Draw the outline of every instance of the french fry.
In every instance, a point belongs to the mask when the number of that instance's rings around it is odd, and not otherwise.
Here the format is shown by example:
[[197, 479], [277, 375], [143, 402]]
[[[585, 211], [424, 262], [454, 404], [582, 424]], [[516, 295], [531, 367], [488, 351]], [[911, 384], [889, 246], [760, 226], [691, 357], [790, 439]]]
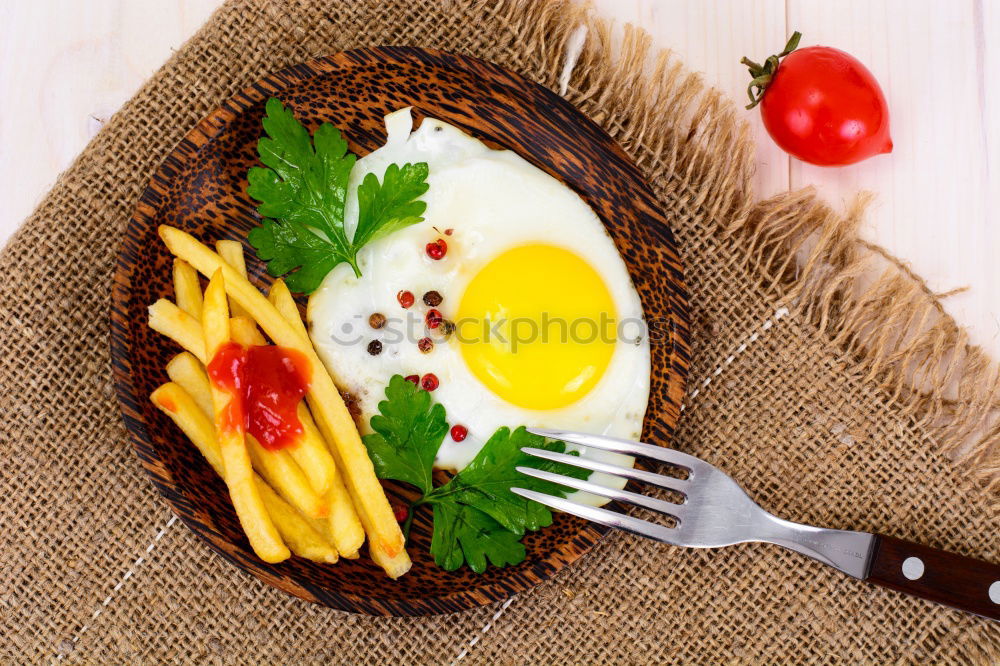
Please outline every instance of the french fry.
[[[285, 449], [289, 453], [309, 479], [312, 488], [322, 495], [319, 484], [327, 483], [325, 502], [330, 515], [325, 520], [317, 520], [315, 524], [345, 557], [353, 560], [364, 540], [363, 528], [326, 445], [304, 401], [298, 408], [298, 417], [303, 426], [303, 440]], [[233, 339], [242, 344], [264, 344], [264, 339], [252, 320], [242, 317], [233, 317], [230, 321]], [[307, 517], [314, 518], [315, 514], [300, 506]], [[298, 310], [293, 308], [295, 320], [301, 325]], [[285, 287], [288, 299], [293, 299]], [[326, 472], [325, 476], [316, 472]], [[294, 299], [290, 304], [294, 307]], [[272, 288], [272, 298], [275, 293]]]
[[215, 437], [215, 430], [209, 416], [200, 409], [191, 395], [175, 382], [168, 382], [157, 388], [150, 396], [152, 403], [170, 417], [202, 454], [213, 469], [220, 477], [224, 478], [224, 469], [221, 452]]
[[[295, 461], [306, 475], [313, 490], [320, 496], [325, 495], [328, 491], [336, 472], [336, 465], [325, 443], [321, 438], [311, 437], [305, 432], [302, 439], [284, 449]], [[252, 320], [245, 317], [232, 317], [230, 323], [233, 339], [246, 346], [267, 344], [265, 340]], [[300, 403], [298, 414], [301, 422], [303, 412], [307, 412], [304, 403]]]
[[[358, 550], [365, 540], [365, 533], [357, 513], [338, 470], [334, 466], [330, 486], [325, 498], [329, 509], [329, 516], [320, 527], [320, 531], [333, 543], [345, 558], [354, 559], [358, 556]], [[305, 440], [314, 442], [319, 446], [326, 448], [326, 444], [309, 411], [304, 403], [299, 403], [298, 416], [303, 426]]]
[[[296, 454], [301, 447], [301, 445], [280, 451], [269, 451], [260, 447], [258, 459], [253, 465], [258, 471], [265, 475], [277, 492], [306, 516], [320, 520], [329, 515], [329, 500], [323, 496], [327, 493], [316, 490], [309, 474], [304, 473], [296, 461]], [[185, 388], [200, 406], [207, 406], [209, 415], [213, 413], [212, 398], [206, 373], [192, 353], [193, 349], [204, 349], [203, 336], [196, 336], [192, 330], [185, 336], [184, 345], [188, 350], [188, 355], [178, 354], [167, 366], [168, 375], [175, 382]], [[230, 321], [232, 339], [241, 344], [264, 344], [264, 338], [251, 320], [244, 317], [233, 317]], [[335, 463], [327, 450], [323, 449], [327, 467], [336, 472]], [[302, 458], [308, 463], [315, 457], [309, 451]], [[176, 308], [170, 301], [164, 301], [169, 307]], [[182, 317], [187, 314], [177, 310]], [[175, 312], [171, 309], [171, 316], [176, 316]]]
[[395, 579], [409, 571], [411, 561], [405, 550], [404, 538], [353, 421], [333, 381], [310, 343], [276, 309], [260, 292], [217, 254], [185, 232], [162, 224], [157, 230], [171, 253], [189, 263], [204, 275], [209, 276], [220, 270], [227, 294], [248, 312], [274, 343], [300, 352], [310, 361], [313, 370], [308, 399], [317, 426], [331, 447], [337, 467], [340, 472], [369, 539], [369, 551], [373, 560]]
[[[363, 528], [338, 471], [335, 469], [327, 499], [330, 509], [330, 515], [323, 532], [337, 547], [343, 556], [350, 559], [357, 557], [357, 552], [364, 540]], [[273, 282], [268, 295], [269, 300], [284, 318], [306, 338], [308, 334], [292, 295], [282, 279], [278, 278]], [[299, 416], [307, 436], [322, 441], [322, 437], [305, 405], [300, 405]]]
[[[210, 383], [214, 412], [215, 429], [224, 468], [224, 478], [229, 489], [232, 502], [245, 532], [254, 550], [266, 562], [279, 562], [291, 556], [264, 505], [258, 488], [255, 482], [244, 434], [242, 418], [230, 418], [229, 412], [234, 406], [230, 403], [237, 398], [226, 390]], [[222, 270], [216, 270], [210, 281], [204, 297], [202, 316], [202, 322], [205, 351], [213, 356], [230, 338], [228, 305], [226, 301], [225, 278]]]
[[161, 298], [148, 308], [148, 324], [150, 328], [177, 342], [180, 346], [193, 354], [202, 363], [206, 363], [206, 358], [203, 334], [199, 320], [183, 310], [169, 300]]
[[232, 339], [240, 344], [245, 346], [266, 345], [267, 341], [261, 333], [252, 319], [246, 316], [235, 316], [230, 319], [230, 323]]
[[[329, 512], [328, 503], [321, 495], [313, 490], [306, 476], [287, 451], [268, 451], [247, 434], [247, 443], [253, 467], [262, 474], [279, 494], [306, 517], [324, 521]], [[182, 387], [207, 414], [214, 414], [209, 381], [205, 371], [191, 354], [183, 353], [178, 355], [167, 364], [167, 372], [172, 381]], [[231, 318], [231, 325], [241, 318]], [[234, 331], [233, 338], [239, 343]]]
[[[247, 277], [244, 252], [241, 242], [230, 240], [218, 240], [215, 245], [217, 253], [221, 256], [223, 260], [235, 269], [239, 274], [245, 278]], [[244, 317], [248, 316], [245, 310], [237, 303], [230, 301], [230, 306], [232, 317]]]
[[328, 517], [329, 508], [324, 498], [313, 490], [307, 477], [286, 450], [266, 450], [253, 436], [246, 434], [247, 449], [253, 466], [280, 495], [308, 518], [321, 519]]
[[327, 494], [338, 474], [336, 464], [326, 444], [319, 433], [315, 428], [311, 431], [306, 429], [306, 418], [312, 425], [312, 419], [304, 401], [298, 404], [297, 416], [303, 425], [303, 435], [300, 441], [287, 448], [289, 452], [306, 474], [314, 490], [321, 495]]
[[[219, 476], [224, 478], [224, 467], [214, 428], [209, 416], [197, 403], [196, 399], [180, 384], [171, 382], [160, 386], [151, 396], [152, 402], [172, 419], [202, 454]], [[317, 562], [334, 563], [338, 560], [337, 550], [330, 542], [290, 505], [278, 496], [256, 473], [254, 479], [266, 508], [283, 540], [295, 554]]]
[[260, 477], [255, 478], [262, 498], [283, 540], [295, 554], [314, 561], [333, 564], [339, 560], [338, 550], [318, 531], [312, 526], [311, 522], [297, 512], [291, 505], [286, 502]]
[[298, 308], [290, 291], [282, 278], [277, 278], [272, 284], [268, 293], [268, 299], [278, 311], [304, 338], [308, 340], [309, 336], [305, 325], [300, 315]]
[[[280, 494], [307, 517], [315, 519], [322, 519], [328, 515], [329, 508], [321, 493], [316, 491], [304, 470], [296, 461], [293, 450], [298, 447], [291, 446], [281, 450], [274, 451], [266, 449], [248, 434], [247, 443], [253, 465]], [[230, 318], [231, 336], [234, 341], [244, 346], [265, 345], [266, 341], [252, 320], [244, 316]]]
[[197, 271], [186, 262], [175, 258], [173, 265], [173, 281], [176, 303], [180, 309], [186, 312], [196, 319], [200, 319], [203, 299], [202, 292]]
[[199, 361], [189, 352], [185, 351], [175, 356], [166, 366], [167, 373], [172, 382], [180, 386], [194, 401], [210, 419], [213, 414], [214, 410], [208, 376]]

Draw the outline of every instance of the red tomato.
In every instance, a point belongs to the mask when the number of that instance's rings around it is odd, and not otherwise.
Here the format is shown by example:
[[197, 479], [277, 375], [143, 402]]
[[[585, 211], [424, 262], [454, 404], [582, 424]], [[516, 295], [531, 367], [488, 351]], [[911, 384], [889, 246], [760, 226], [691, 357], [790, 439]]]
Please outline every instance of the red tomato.
[[744, 59], [755, 79], [751, 87], [762, 91], [759, 98], [763, 123], [771, 137], [785, 151], [803, 161], [822, 166], [841, 166], [855, 163], [875, 155], [892, 152], [892, 143], [889, 132], [889, 113], [884, 95], [873, 75], [860, 61], [845, 52], [829, 47], [815, 46], [794, 50], [797, 43], [797, 32], [783, 53], [769, 58], [762, 67]]

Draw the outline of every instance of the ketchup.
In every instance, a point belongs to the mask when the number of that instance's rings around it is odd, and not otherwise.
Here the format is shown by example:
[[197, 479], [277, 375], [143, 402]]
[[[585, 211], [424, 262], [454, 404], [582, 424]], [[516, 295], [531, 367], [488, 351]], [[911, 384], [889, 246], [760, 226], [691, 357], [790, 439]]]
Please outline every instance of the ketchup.
[[303, 427], [297, 415], [298, 405], [308, 389], [311, 371], [308, 359], [298, 351], [273, 345], [244, 347], [234, 342], [227, 342], [218, 349], [207, 367], [209, 377], [215, 387], [233, 395], [226, 409], [219, 417], [217, 427], [224, 432], [233, 432], [241, 428], [254, 437], [266, 450], [278, 450], [297, 443], [303, 435]]

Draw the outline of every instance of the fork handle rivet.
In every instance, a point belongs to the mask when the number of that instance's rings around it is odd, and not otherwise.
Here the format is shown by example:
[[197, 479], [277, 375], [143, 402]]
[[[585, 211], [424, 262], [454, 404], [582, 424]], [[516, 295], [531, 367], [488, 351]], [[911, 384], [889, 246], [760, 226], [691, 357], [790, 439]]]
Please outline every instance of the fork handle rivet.
[[901, 567], [903, 575], [909, 580], [917, 580], [923, 576], [925, 568], [924, 563], [920, 558], [911, 556], [904, 560]]

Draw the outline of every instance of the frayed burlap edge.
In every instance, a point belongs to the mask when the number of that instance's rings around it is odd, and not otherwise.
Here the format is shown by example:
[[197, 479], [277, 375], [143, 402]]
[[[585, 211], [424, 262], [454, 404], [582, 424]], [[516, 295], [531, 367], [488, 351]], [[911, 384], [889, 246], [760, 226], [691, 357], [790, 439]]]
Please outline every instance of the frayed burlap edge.
[[796, 309], [839, 349], [857, 372], [872, 381], [972, 479], [991, 491], [1000, 490], [1000, 367], [983, 349], [970, 343], [968, 333], [944, 309], [941, 298], [900, 259], [859, 237], [858, 227], [871, 194], [859, 194], [843, 215], [823, 202], [811, 187], [753, 204], [750, 181], [753, 171], [754, 146], [749, 127], [732, 101], [703, 83], [700, 75], [689, 72], [669, 50], [653, 51], [650, 35], [628, 24], [617, 40], [608, 21], [595, 17], [589, 7], [538, 3], [536, 28], [540, 35], [549, 30], [548, 49], [564, 49], [581, 24], [589, 33], [565, 92], [573, 103], [593, 102], [597, 109], [629, 109], [630, 114], [596, 114], [595, 120], [613, 132], [629, 135], [634, 143], [645, 142], [678, 176], [670, 187], [686, 193], [701, 193], [696, 205], [719, 225], [718, 234], [744, 246], [748, 268], [761, 275], [780, 306]]
[[750, 259], [786, 303], [796, 305], [843, 353], [867, 379], [876, 383], [901, 410], [977, 482], [994, 491], [1000, 488], [1000, 376], [996, 362], [979, 347], [969, 343], [968, 333], [947, 314], [939, 297], [905, 264], [881, 248], [858, 238], [857, 228], [870, 195], [859, 195], [844, 216], [834, 212], [808, 189], [772, 199], [756, 206], [748, 217], [733, 224], [728, 231], [750, 245]]

